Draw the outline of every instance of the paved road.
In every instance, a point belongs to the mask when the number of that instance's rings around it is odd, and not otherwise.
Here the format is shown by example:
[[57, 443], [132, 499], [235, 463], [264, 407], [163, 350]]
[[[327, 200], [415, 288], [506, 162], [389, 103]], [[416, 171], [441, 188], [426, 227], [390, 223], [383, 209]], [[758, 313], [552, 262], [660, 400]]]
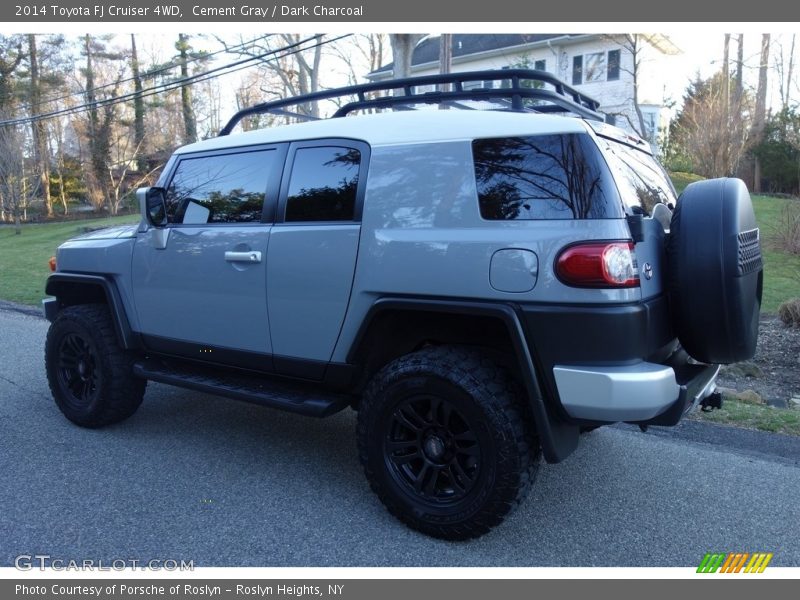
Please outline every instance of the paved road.
[[467, 543], [446, 543], [421, 536], [393, 520], [370, 492], [358, 465], [354, 442], [354, 416], [350, 411], [319, 421], [150, 383], [141, 410], [126, 423], [98, 431], [80, 429], [65, 421], [51, 401], [42, 369], [42, 346], [47, 324], [43, 319], [0, 310], [0, 566], [11, 565], [16, 555], [42, 553], [65, 559], [192, 559], [200, 566], [695, 566], [706, 551], [773, 551], [773, 565], [800, 566], [800, 444], [797, 439], [689, 423], [676, 433], [641, 433], [630, 427], [603, 428], [586, 436], [579, 450], [563, 464], [543, 466], [529, 499], [503, 526], [481, 539]]

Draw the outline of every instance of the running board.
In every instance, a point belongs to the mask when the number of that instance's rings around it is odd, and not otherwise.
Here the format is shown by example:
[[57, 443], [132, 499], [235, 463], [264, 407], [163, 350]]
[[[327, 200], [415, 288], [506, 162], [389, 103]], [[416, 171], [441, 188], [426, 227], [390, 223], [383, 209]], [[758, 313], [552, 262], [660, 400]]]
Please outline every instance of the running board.
[[157, 382], [265, 406], [308, 416], [325, 417], [333, 414], [351, 405], [351, 399], [348, 395], [332, 393], [317, 385], [272, 378], [253, 374], [202, 367], [190, 364], [168, 364], [152, 359], [146, 359], [134, 363], [133, 371], [136, 376]]

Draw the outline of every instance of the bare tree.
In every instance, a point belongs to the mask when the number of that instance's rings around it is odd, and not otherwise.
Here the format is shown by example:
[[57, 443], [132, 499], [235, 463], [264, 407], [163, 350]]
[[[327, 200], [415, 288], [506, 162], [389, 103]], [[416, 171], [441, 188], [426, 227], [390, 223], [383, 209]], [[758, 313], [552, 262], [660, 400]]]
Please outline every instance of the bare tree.
[[[39, 189], [41, 193], [47, 216], [51, 218], [53, 214], [52, 201], [50, 194], [50, 160], [46, 128], [43, 120], [33, 120], [31, 124], [33, 147], [34, 163], [39, 175]], [[42, 87], [40, 76], [36, 36], [28, 33], [28, 50], [30, 86], [30, 114], [37, 115], [42, 114]]]
[[[191, 92], [191, 86], [184, 83], [181, 87], [181, 99], [182, 113], [184, 125], [184, 144], [192, 143], [197, 141], [196, 123], [192, 105]], [[176, 48], [179, 52], [180, 77], [185, 80], [188, 76], [188, 53], [190, 49], [187, 34], [180, 33], [176, 44]]]
[[131, 182], [128, 177], [131, 166], [135, 163], [134, 157], [141, 155], [141, 143], [130, 152], [129, 146], [130, 136], [125, 136], [121, 150], [122, 158], [116, 165], [110, 165], [109, 170], [109, 179], [111, 192], [110, 196], [109, 207], [111, 214], [115, 215], [119, 212], [126, 194], [132, 189], [136, 189], [149, 180], [154, 173], [160, 169], [163, 165], [159, 165], [145, 173], [140, 173], [138, 178]]
[[351, 37], [331, 43], [329, 47], [332, 54], [344, 67], [349, 83], [353, 85], [362, 81], [365, 74], [375, 72], [384, 64], [387, 47], [388, 38], [387, 34], [353, 34]]
[[[113, 128], [116, 117], [116, 105], [107, 101], [117, 96], [123, 69], [115, 62], [122, 58], [121, 54], [108, 51], [101, 42], [87, 34], [84, 38], [84, 52], [86, 60], [84, 71], [85, 81], [85, 101], [89, 105], [84, 131], [89, 155], [90, 167], [87, 179], [87, 183], [93, 205], [98, 208], [110, 202], [110, 198], [107, 187], [112, 143]], [[97, 86], [98, 61], [102, 59], [108, 61], [112, 82], [104, 87]]]
[[414, 50], [419, 41], [425, 36], [421, 34], [390, 34], [389, 36], [392, 49], [393, 61], [393, 78], [398, 79], [409, 77], [411, 73], [412, 62]]
[[[766, 107], [767, 85], [770, 45], [770, 34], [763, 34], [762, 38], [760, 58], [758, 86], [756, 96], [753, 124], [750, 134], [754, 145], [760, 144], [763, 139], [764, 130], [766, 121]], [[761, 192], [761, 165], [757, 152], [754, 158], [753, 179], [753, 188], [756, 193]]]
[[[263, 88], [268, 86], [273, 96], [286, 97], [302, 95], [318, 91], [320, 87], [321, 64], [323, 56], [322, 52], [324, 33], [314, 36], [316, 43], [310, 48], [302, 49], [303, 36], [299, 34], [273, 34], [247, 45], [239, 44], [232, 46], [224, 39], [217, 37], [217, 39], [228, 51], [240, 56], [265, 56], [261, 62], [264, 78]], [[320, 115], [318, 102], [311, 102], [297, 106], [299, 114], [316, 118]], [[280, 53], [281, 49], [291, 47], [292, 52]]]
[[[609, 40], [618, 44], [621, 50], [619, 69], [621, 73], [627, 73], [630, 77], [631, 84], [629, 92], [628, 107], [616, 112], [608, 112], [614, 116], [624, 119], [635, 133], [644, 139], [648, 139], [648, 133], [644, 118], [639, 102], [639, 84], [642, 73], [642, 58], [644, 45], [648, 43], [646, 35], [641, 34], [606, 35]], [[633, 111], [633, 117], [630, 113], [631, 107]]]
[[145, 137], [145, 131], [144, 114], [145, 112], [144, 99], [142, 95], [143, 86], [140, 71], [138, 54], [136, 44], [135, 35], [131, 33], [131, 68], [134, 87], [134, 143], [137, 150], [137, 169], [141, 172], [145, 172], [147, 168], [147, 162], [141, 149], [143, 145]]
[[794, 79], [796, 40], [796, 34], [792, 34], [788, 52], [786, 52], [780, 36], [775, 42], [776, 50], [774, 54], [774, 62], [778, 83], [778, 87], [781, 103], [781, 108], [785, 110], [790, 106], [792, 95], [792, 86], [796, 91], [800, 91], [798, 84]]
[[[38, 180], [33, 182], [28, 179], [24, 153], [21, 150], [24, 144], [24, 135], [21, 125], [7, 125], [0, 127], [0, 203], [3, 207], [3, 211], [9, 215], [15, 226], [15, 234], [22, 234], [21, 223], [30, 198], [38, 192]], [[9, 117], [8, 113], [0, 113], [2, 119]]]
[[738, 35], [737, 40], [737, 57], [736, 66], [735, 89], [734, 101], [738, 103], [740, 100], [743, 93], [743, 75], [744, 61], [743, 57], [744, 37], [744, 33]]
[[49, 128], [52, 133], [52, 138], [55, 142], [55, 154], [54, 159], [55, 171], [58, 181], [59, 199], [62, 205], [64, 215], [68, 214], [69, 210], [66, 190], [65, 179], [66, 166], [65, 145], [64, 139], [66, 126], [65, 119], [59, 118], [50, 120], [48, 124]]
[[692, 159], [694, 171], [706, 177], [732, 176], [736, 173], [747, 148], [753, 112], [752, 97], [745, 91], [740, 102], [732, 112], [730, 101], [726, 96], [730, 91], [730, 74], [720, 70], [711, 79], [694, 81], [687, 92], [683, 106], [676, 119], [671, 130], [671, 136], [684, 155]]

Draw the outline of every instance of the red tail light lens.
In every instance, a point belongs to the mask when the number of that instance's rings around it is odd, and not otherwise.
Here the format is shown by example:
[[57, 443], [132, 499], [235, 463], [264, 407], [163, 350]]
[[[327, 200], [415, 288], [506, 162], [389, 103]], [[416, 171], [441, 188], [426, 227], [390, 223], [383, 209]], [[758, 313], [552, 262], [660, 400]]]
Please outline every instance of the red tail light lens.
[[562, 251], [556, 262], [556, 272], [559, 279], [568, 285], [578, 287], [611, 288], [621, 288], [636, 287], [640, 285], [637, 266], [633, 252], [634, 245], [630, 242], [592, 242], [573, 245]]

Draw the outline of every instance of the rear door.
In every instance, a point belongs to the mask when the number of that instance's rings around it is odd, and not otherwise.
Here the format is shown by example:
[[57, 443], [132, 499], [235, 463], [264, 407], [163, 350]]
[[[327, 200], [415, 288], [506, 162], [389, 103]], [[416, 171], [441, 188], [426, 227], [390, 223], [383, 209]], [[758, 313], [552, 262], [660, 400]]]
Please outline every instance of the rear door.
[[268, 306], [276, 371], [289, 375], [318, 379], [322, 377], [339, 335], [350, 298], [359, 243], [361, 214], [369, 153], [368, 144], [352, 140], [329, 139], [293, 143], [289, 150], [283, 178], [276, 222], [272, 230], [267, 260]]
[[266, 260], [270, 234], [287, 146], [277, 145], [181, 155], [178, 159], [167, 186], [168, 225], [165, 230], [151, 229], [137, 237], [132, 264], [134, 299], [142, 333], [148, 346], [157, 351], [267, 370], [271, 368], [271, 345], [266, 294]]

